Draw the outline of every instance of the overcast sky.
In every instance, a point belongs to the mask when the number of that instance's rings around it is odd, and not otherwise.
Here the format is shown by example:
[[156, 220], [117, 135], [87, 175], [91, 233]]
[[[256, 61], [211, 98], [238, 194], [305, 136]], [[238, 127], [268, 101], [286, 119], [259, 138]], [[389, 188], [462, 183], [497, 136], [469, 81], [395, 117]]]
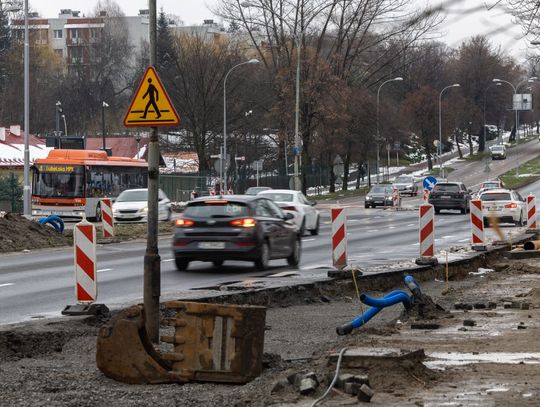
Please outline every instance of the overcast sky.
[[[443, 0], [444, 3], [449, 5], [446, 21], [441, 29], [443, 36], [440, 40], [455, 48], [465, 39], [474, 35], [482, 34], [488, 36], [493, 44], [502, 47], [506, 52], [521, 60], [525, 55], [528, 42], [521, 38], [521, 29], [512, 20], [511, 16], [500, 8], [487, 9], [497, 0]], [[217, 4], [219, 0], [157, 0], [158, 12], [162, 6], [165, 12], [179, 16], [186, 25], [192, 25], [201, 24], [204, 19], [216, 19], [206, 7]], [[56, 17], [61, 9], [69, 9], [78, 10], [85, 14], [91, 14], [97, 2], [93, 0], [30, 0], [30, 6], [44, 17], [52, 18]], [[148, 8], [148, 0], [116, 0], [126, 15], [137, 15], [139, 10]], [[421, 4], [437, 5], [442, 1], [424, 0], [414, 0]], [[480, 7], [478, 11], [471, 11]]]

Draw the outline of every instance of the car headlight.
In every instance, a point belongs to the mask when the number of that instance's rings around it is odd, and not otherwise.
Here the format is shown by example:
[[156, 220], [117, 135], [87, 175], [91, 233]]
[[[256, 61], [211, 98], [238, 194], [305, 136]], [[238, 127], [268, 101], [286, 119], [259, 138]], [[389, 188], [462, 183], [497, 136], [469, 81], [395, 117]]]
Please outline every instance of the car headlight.
[[373, 198], [370, 196], [366, 196], [365, 200], [366, 198], [366, 200], [370, 200]]
[[112, 209], [113, 214], [117, 213], [119, 211], [115, 208]]
[[141, 209], [141, 212], [146, 212], [144, 213], [148, 212], [148, 207], [145, 207]]

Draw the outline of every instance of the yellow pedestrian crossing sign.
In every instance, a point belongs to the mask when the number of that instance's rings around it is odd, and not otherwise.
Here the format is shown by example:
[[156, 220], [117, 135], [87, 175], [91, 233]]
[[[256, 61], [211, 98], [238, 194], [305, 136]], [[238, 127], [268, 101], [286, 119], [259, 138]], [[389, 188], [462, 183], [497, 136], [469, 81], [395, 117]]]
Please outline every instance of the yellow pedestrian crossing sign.
[[146, 70], [142, 80], [133, 98], [129, 108], [124, 118], [124, 126], [129, 127], [141, 127], [168, 126], [179, 125], [180, 119], [169, 98], [154, 68], [150, 65]]

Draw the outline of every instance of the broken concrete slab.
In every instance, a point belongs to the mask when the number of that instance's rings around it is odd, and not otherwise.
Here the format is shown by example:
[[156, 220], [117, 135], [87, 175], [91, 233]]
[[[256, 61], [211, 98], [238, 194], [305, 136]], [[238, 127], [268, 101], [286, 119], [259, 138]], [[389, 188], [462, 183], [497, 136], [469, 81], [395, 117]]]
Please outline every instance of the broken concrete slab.
[[359, 401], [368, 402], [370, 402], [373, 396], [374, 396], [374, 392], [368, 385], [364, 384], [363, 384], [360, 388], [358, 392], [357, 397]]
[[[411, 350], [392, 348], [350, 348], [342, 355], [342, 368], [361, 368], [368, 369], [374, 366], [380, 366], [386, 364], [392, 365], [397, 361], [404, 361], [408, 360], [418, 362], [425, 360], [425, 354], [424, 349]], [[335, 365], [339, 356], [338, 353], [334, 353], [328, 356], [328, 365]]]
[[314, 393], [318, 386], [318, 384], [314, 379], [310, 378], [305, 378], [300, 380], [299, 390], [300, 394], [305, 395]]

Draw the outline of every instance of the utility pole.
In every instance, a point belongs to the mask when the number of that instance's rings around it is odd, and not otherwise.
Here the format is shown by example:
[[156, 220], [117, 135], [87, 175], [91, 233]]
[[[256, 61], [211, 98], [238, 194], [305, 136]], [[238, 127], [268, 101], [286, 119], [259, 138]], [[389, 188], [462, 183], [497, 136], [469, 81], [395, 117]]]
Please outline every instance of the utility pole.
[[[159, 340], [159, 322], [160, 316], [159, 312], [160, 290], [160, 263], [161, 261], [158, 250], [158, 197], [159, 175], [159, 143], [157, 126], [152, 126], [148, 146], [148, 212], [147, 235], [147, 245], [144, 260], [144, 313], [146, 330], [152, 342], [157, 343]], [[149, 0], [149, 28], [150, 50], [150, 65], [155, 67], [157, 61], [156, 42], [156, 28], [157, 24], [156, 11], [156, 0]]]

